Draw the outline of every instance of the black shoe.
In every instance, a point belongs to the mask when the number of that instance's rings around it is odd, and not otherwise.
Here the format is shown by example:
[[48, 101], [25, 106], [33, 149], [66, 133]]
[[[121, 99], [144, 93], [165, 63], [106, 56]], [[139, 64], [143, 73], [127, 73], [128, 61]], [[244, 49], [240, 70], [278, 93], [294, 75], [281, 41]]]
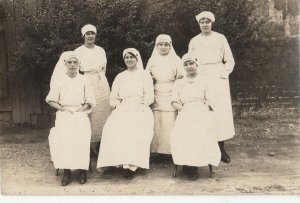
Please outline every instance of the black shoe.
[[61, 182], [62, 186], [68, 186], [66, 185], [70, 184], [71, 180], [71, 170], [69, 169], [65, 169], [63, 174], [62, 183]]
[[86, 171], [84, 170], [79, 170], [78, 179], [79, 183], [81, 184], [85, 184], [87, 181]]
[[127, 179], [132, 179], [134, 175], [134, 172], [129, 169], [123, 169], [123, 177]]
[[188, 179], [193, 181], [197, 179], [198, 179], [198, 168], [197, 167], [189, 166], [188, 169], [189, 173], [188, 174]]
[[225, 163], [230, 163], [230, 158], [228, 154], [224, 151], [221, 155], [221, 161]]
[[228, 154], [226, 153], [224, 145], [224, 141], [222, 141], [218, 142], [218, 143], [221, 153], [221, 161], [225, 163], [229, 163], [230, 162], [230, 158]]

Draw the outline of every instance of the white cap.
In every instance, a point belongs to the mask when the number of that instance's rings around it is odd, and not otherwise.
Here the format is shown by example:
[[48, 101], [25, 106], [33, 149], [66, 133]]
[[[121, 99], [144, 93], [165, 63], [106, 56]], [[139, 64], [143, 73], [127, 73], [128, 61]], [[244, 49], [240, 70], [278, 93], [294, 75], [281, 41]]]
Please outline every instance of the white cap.
[[81, 29], [82, 36], [84, 36], [86, 32], [91, 31], [95, 33], [97, 33], [97, 30], [95, 26], [90, 24], [86, 24], [88, 25], [83, 26]]
[[209, 11], [204, 11], [202, 12], [196, 16], [195, 16], [197, 20], [197, 22], [201, 21], [199, 20], [203, 18], [208, 18], [209, 19], [213, 22], [215, 22], [215, 17], [213, 13]]
[[183, 55], [182, 60], [183, 63], [188, 61], [192, 61], [196, 63], [197, 65], [197, 58], [194, 54], [190, 53], [187, 53]]

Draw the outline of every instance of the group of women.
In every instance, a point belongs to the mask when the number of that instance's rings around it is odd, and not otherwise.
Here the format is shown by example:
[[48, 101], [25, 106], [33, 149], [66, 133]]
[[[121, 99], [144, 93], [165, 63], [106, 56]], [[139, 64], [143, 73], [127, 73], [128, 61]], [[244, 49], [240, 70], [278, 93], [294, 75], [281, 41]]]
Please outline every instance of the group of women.
[[63, 52], [54, 70], [51, 80], [49, 93], [46, 99], [50, 106], [57, 109], [55, 125], [50, 131], [49, 142], [51, 157], [55, 168], [65, 169], [62, 180], [63, 187], [71, 182], [71, 170], [79, 170], [78, 179], [80, 184], [84, 184], [87, 180], [86, 171], [89, 166], [90, 150], [97, 153], [96, 143], [101, 140], [97, 164], [97, 169], [101, 171], [113, 166], [122, 168], [123, 176], [128, 179], [132, 178], [138, 168], [149, 169], [149, 163], [150, 155], [163, 154], [168, 154], [172, 156], [174, 164], [185, 166], [189, 180], [196, 180], [198, 176], [197, 169], [201, 166], [211, 165], [218, 166], [220, 161], [229, 163], [230, 159], [224, 148], [224, 141], [234, 136], [234, 130], [228, 76], [234, 68], [234, 60], [226, 38], [221, 34], [211, 30], [215, 17], [211, 12], [205, 11], [195, 16], [202, 32], [190, 41], [188, 53], [180, 59], [177, 55], [172, 45], [172, 41], [169, 35], [162, 34], [157, 37], [154, 49], [145, 69], [139, 51], [133, 48], [128, 48], [123, 51], [123, 58], [127, 69], [117, 75], [113, 82], [111, 92], [105, 75], [107, 61], [104, 49], [94, 44], [97, 31], [94, 25], [87, 24], [81, 30], [85, 43], [74, 51]]

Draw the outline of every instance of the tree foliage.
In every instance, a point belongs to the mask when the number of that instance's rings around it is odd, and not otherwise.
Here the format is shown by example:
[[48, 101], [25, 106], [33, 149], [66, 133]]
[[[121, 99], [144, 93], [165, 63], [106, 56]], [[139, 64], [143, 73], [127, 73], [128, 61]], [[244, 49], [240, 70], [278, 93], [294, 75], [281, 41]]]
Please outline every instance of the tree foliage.
[[199, 27], [195, 19], [195, 15], [204, 10], [211, 10], [216, 16], [216, 22], [213, 26], [213, 30], [223, 33], [227, 37], [236, 58], [240, 55], [244, 54], [241, 50], [242, 46], [252, 41], [256, 30], [261, 22], [254, 18], [249, 18], [254, 8], [252, 1], [248, 0], [237, 0], [233, 1], [225, 0], [188, 0], [184, 1], [176, 0], [101, 0], [97, 1], [87, 0], [43, 0], [41, 6], [36, 13], [28, 12], [25, 4], [25, 0], [20, 0], [16, 6], [16, 10], [18, 14], [16, 18], [16, 26], [18, 29], [17, 42], [14, 56], [12, 60], [14, 71], [31, 73], [33, 79], [43, 83], [48, 83], [55, 64], [62, 52], [68, 50], [72, 50], [84, 43], [80, 31], [81, 27], [88, 23], [94, 24], [98, 29], [96, 44], [102, 46], [106, 51], [108, 60], [107, 73], [110, 84], [112, 82], [116, 74], [120, 72], [124, 65], [122, 58], [122, 52], [124, 48], [131, 47], [137, 48], [141, 54], [145, 65], [152, 51], [154, 44], [157, 35], [163, 33], [171, 35], [175, 49], [180, 57], [187, 51], [189, 40], [200, 32]]
[[283, 20], [285, 20], [288, 15], [293, 16], [299, 15], [299, 9], [300, 5], [299, 0], [274, 0], [274, 8], [280, 11], [282, 11], [283, 15]]

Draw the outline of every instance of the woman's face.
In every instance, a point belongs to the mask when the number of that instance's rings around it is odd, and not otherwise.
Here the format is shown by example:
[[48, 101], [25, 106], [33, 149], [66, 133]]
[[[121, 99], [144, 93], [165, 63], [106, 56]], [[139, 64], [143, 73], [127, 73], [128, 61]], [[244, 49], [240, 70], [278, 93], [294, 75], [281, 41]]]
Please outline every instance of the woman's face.
[[168, 55], [168, 54], [170, 51], [171, 47], [169, 43], [167, 42], [160, 42], [157, 44], [157, 48], [158, 50], [160, 55]]
[[200, 18], [199, 24], [200, 28], [203, 33], [210, 33], [212, 29], [212, 21], [210, 19], [206, 18], [202, 18], [201, 20]]
[[67, 68], [67, 73], [72, 75], [77, 73], [77, 71], [79, 66], [78, 59], [74, 57], [69, 59], [68, 59], [65, 64]]
[[197, 72], [197, 65], [194, 61], [190, 60], [185, 62], [184, 63], [184, 68], [187, 74], [187, 76], [191, 76], [196, 74]]
[[131, 70], [136, 68], [137, 62], [137, 58], [133, 55], [129, 53], [126, 53], [124, 57], [124, 60], [127, 67], [127, 69]]
[[86, 32], [84, 36], [85, 44], [89, 44], [90, 45], [95, 43], [96, 33], [92, 31], [87, 31], [89, 32]]

